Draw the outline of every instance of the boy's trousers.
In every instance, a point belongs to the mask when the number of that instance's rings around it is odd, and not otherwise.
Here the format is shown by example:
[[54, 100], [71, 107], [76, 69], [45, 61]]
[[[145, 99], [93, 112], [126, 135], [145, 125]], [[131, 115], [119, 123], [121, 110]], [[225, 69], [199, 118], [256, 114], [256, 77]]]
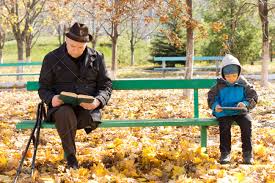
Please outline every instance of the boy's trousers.
[[249, 114], [245, 114], [243, 115], [237, 115], [231, 116], [221, 117], [217, 119], [219, 121], [220, 141], [220, 152], [223, 153], [230, 153], [231, 149], [231, 126], [234, 121], [239, 125], [241, 130], [242, 150], [244, 152], [252, 152], [251, 137], [251, 127], [252, 119], [250, 115]]

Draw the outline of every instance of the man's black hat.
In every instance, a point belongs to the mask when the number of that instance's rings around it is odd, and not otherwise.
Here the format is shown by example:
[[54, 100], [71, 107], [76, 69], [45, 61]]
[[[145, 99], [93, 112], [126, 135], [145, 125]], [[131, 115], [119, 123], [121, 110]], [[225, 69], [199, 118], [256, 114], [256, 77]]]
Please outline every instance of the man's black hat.
[[74, 25], [70, 28], [68, 33], [66, 33], [66, 36], [71, 39], [78, 42], [90, 42], [92, 40], [92, 36], [89, 33], [88, 27], [85, 24], [77, 23], [78, 22], [74, 23]]

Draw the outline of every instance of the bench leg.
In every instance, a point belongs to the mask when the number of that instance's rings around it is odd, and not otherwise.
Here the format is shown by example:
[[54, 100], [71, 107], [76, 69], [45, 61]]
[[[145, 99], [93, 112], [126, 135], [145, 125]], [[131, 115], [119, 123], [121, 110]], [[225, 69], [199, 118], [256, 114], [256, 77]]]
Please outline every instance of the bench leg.
[[207, 127], [205, 126], [201, 126], [201, 147], [205, 148], [205, 152], [206, 151], [207, 143]]

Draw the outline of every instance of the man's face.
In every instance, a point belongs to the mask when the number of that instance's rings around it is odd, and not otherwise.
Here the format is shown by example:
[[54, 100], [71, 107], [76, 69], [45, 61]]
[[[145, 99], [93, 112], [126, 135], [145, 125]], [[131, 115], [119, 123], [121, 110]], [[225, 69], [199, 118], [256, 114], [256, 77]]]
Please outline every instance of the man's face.
[[239, 75], [237, 74], [239, 73], [236, 73], [232, 74], [228, 74], [224, 75], [225, 79], [230, 83], [232, 84], [237, 80]]
[[66, 38], [66, 42], [68, 54], [74, 58], [77, 58], [81, 56], [85, 49], [87, 45], [87, 43], [78, 42], [71, 39], [67, 37]]

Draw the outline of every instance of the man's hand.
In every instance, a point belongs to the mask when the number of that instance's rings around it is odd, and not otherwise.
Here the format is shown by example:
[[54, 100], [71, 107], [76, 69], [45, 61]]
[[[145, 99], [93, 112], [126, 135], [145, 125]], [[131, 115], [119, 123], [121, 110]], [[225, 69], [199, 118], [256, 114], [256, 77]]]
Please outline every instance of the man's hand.
[[237, 107], [240, 107], [245, 108], [246, 106], [243, 102], [239, 102], [237, 105]]
[[216, 105], [215, 110], [217, 112], [222, 112], [223, 111], [220, 105]]
[[63, 101], [59, 99], [59, 95], [55, 95], [52, 99], [52, 105], [53, 107], [57, 107], [63, 104]]
[[85, 109], [88, 110], [93, 110], [99, 106], [100, 104], [99, 100], [95, 98], [93, 102], [91, 103], [80, 103], [80, 106]]

